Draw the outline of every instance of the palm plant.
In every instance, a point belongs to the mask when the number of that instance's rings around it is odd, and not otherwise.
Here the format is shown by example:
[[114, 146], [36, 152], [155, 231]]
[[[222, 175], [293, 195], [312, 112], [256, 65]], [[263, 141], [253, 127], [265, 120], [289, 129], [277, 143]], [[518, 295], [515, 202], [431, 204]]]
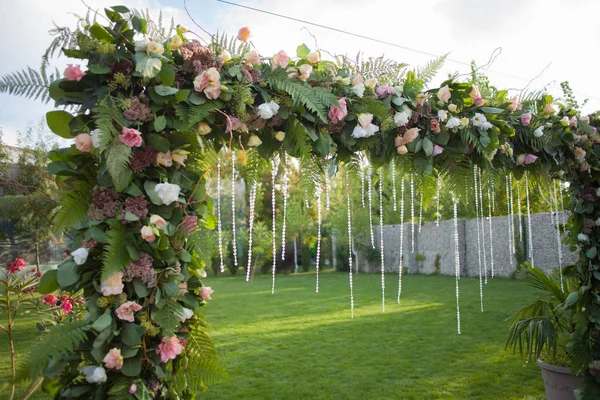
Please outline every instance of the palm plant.
[[574, 321], [580, 308], [576, 306], [579, 286], [577, 279], [573, 277], [562, 277], [562, 288], [560, 278], [546, 273], [539, 268], [533, 267], [528, 262], [520, 266], [520, 270], [525, 276], [525, 283], [532, 287], [541, 291], [540, 296], [531, 303], [522, 308], [509, 319], [509, 333], [505, 347], [517, 350], [529, 359], [534, 356], [538, 358], [542, 355], [545, 362], [552, 364], [566, 364], [571, 367], [571, 357], [566, 346], [570, 336], [576, 331]]

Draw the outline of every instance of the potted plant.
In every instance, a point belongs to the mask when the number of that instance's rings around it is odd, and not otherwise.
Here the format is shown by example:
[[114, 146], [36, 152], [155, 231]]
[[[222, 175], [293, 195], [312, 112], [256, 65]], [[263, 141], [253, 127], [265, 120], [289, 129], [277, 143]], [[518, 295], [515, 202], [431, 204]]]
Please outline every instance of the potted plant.
[[519, 274], [524, 275], [525, 283], [540, 291], [539, 295], [535, 300], [518, 311], [509, 321], [509, 334], [506, 343], [506, 348], [518, 349], [520, 353], [530, 359], [535, 356], [538, 364], [541, 368], [548, 400], [560, 400], [575, 399], [573, 391], [578, 388], [581, 381], [580, 372], [572, 370], [573, 362], [573, 353], [567, 345], [571, 336], [575, 331], [575, 320], [581, 307], [577, 307], [579, 283], [575, 277], [562, 276], [562, 288], [560, 278], [546, 273], [542, 270], [525, 263], [519, 267]]

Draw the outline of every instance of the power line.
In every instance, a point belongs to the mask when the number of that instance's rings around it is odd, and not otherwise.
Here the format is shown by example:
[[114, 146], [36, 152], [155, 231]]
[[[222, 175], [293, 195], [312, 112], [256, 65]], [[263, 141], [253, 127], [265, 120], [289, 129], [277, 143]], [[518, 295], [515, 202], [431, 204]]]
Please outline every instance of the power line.
[[[219, 2], [237, 7], [246, 9], [302, 23], [318, 27], [340, 33], [379, 43], [435, 58], [439, 57], [439, 55], [390, 42], [340, 29], [333, 27], [312, 22], [293, 17], [236, 3], [224, 0], [216, 0]], [[486, 71], [526, 82], [531, 83], [532, 79], [525, 78], [498, 71], [487, 69]], [[447, 61], [466, 66], [471, 67], [471, 64], [463, 61], [447, 58], [446, 59]], [[572, 92], [583, 97], [591, 98], [600, 101], [600, 98], [595, 97], [580, 93]], [[549, 84], [548, 86], [558, 89], [558, 87]]]

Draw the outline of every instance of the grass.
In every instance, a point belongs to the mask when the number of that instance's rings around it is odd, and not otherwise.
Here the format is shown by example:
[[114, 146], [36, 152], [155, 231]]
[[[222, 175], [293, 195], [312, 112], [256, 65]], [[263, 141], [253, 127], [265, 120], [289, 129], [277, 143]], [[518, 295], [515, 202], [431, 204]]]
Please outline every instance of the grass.
[[[251, 283], [246, 283], [243, 276], [210, 278], [205, 282], [216, 290], [208, 307], [203, 310], [213, 329], [211, 334], [219, 349], [220, 359], [229, 371], [231, 380], [213, 386], [198, 399], [306, 399], [317, 400], [370, 399], [467, 399], [544, 400], [543, 385], [539, 368], [504, 349], [508, 317], [535, 295], [521, 282], [502, 279], [491, 280], [484, 288], [485, 313], [480, 313], [478, 280], [464, 278], [460, 281], [462, 335], [457, 335], [454, 277], [406, 275], [403, 279], [402, 304], [396, 304], [397, 275], [386, 275], [386, 312], [381, 312], [381, 283], [379, 275], [360, 274], [355, 280], [355, 317], [350, 319], [348, 277], [342, 273], [323, 273], [320, 277], [320, 292], [315, 294], [315, 274], [301, 274], [297, 276], [277, 276], [275, 295], [271, 295], [271, 278], [266, 275], [257, 275]], [[23, 318], [17, 325], [17, 351], [22, 355], [36, 338], [35, 318]], [[9, 359], [6, 339], [0, 335], [0, 377], [9, 375]], [[38, 393], [32, 399], [45, 399], [44, 394]]]
[[321, 274], [319, 294], [315, 293], [315, 274], [277, 277], [275, 295], [271, 295], [271, 276], [256, 276], [252, 283], [245, 283], [242, 276], [206, 280], [215, 289], [213, 300], [205, 310], [222, 361], [228, 369], [231, 380], [211, 387], [205, 398], [218, 399], [463, 399], [508, 399], [531, 400], [544, 399], [542, 378], [538, 367], [504, 349], [508, 317], [535, 295], [521, 282], [502, 279], [491, 280], [484, 288], [485, 313], [480, 312], [478, 280], [464, 278], [460, 281], [462, 335], [457, 335], [454, 278], [439, 276], [408, 276], [404, 278], [401, 305], [396, 304], [397, 275], [386, 275], [386, 312], [381, 312], [381, 276], [364, 274], [355, 277], [355, 317], [350, 319], [348, 277], [341, 273]]

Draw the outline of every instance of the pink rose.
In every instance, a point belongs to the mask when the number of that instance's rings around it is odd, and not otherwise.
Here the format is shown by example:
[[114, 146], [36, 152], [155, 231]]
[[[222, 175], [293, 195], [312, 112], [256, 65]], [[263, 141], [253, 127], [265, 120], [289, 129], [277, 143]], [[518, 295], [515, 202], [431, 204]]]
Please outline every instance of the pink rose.
[[446, 103], [450, 100], [451, 96], [451, 93], [448, 85], [445, 85], [445, 86], [439, 89], [437, 95], [438, 99], [444, 103]]
[[480, 106], [484, 104], [484, 100], [481, 96], [473, 97], [474, 103], [476, 106]]
[[278, 66], [282, 68], [286, 68], [290, 59], [290, 58], [284, 50], [282, 50], [273, 56], [273, 57], [271, 61], [272, 65], [272, 69], [274, 69], [278, 67]]
[[396, 90], [392, 87], [388, 86], [390, 85], [384, 84], [386, 85], [379, 86], [376, 91], [379, 97], [383, 97], [387, 95], [394, 95], [396, 94]]
[[215, 292], [213, 291], [211, 287], [203, 286], [200, 291], [200, 297], [203, 299], [207, 300], [211, 300], [211, 296], [210, 295]]
[[153, 228], [150, 226], [143, 226], [141, 229], [140, 233], [143, 239], [148, 242], [151, 243], [155, 241], [156, 237], [154, 233]]
[[183, 347], [180, 342], [176, 336], [170, 337], [163, 337], [161, 344], [159, 344], [158, 348], [155, 352], [160, 355], [162, 363], [165, 363], [176, 358], [183, 351]]
[[238, 39], [239, 40], [243, 42], [248, 42], [249, 41], [251, 36], [251, 32], [249, 28], [247, 27], [243, 27], [239, 29], [237, 37]]
[[556, 108], [551, 104], [549, 104], [544, 107], [543, 112], [548, 115], [552, 114], [556, 112]]
[[444, 150], [441, 146], [437, 145], [434, 145], [433, 152], [432, 151], [432, 156], [436, 156], [442, 153]]
[[469, 94], [472, 98], [478, 97], [482, 97], [481, 96], [479, 89], [477, 85], [473, 85], [472, 88], [472, 89]]
[[309, 53], [306, 58], [310, 63], [315, 64], [319, 62], [319, 54], [317, 51], [313, 51]]
[[119, 137], [122, 143], [130, 147], [140, 147], [142, 144], [142, 139], [141, 132], [135, 129], [122, 126], [122, 133]]
[[513, 112], [517, 110], [521, 110], [522, 108], [522, 104], [518, 102], [517, 97], [518, 96], [514, 96], [510, 99], [510, 103], [511, 103], [508, 107], [511, 112]]
[[159, 152], [156, 157], [156, 164], [159, 165], [166, 167], [171, 167], [172, 165], [172, 157], [170, 152], [165, 153]]
[[112, 348], [106, 355], [103, 360], [106, 367], [112, 369], [119, 370], [122, 368], [124, 359], [121, 354], [121, 350], [117, 348]]
[[137, 388], [136, 384], [131, 384], [130, 388], [129, 389], [129, 393], [131, 394], [135, 394], [137, 390]]
[[122, 281], [123, 276], [123, 272], [117, 272], [108, 277], [105, 281], [101, 283], [101, 291], [104, 296], [114, 295], [118, 295], [122, 293], [124, 288], [124, 285]]
[[430, 125], [433, 132], [438, 133], [440, 132], [440, 126], [438, 121], [434, 119], [431, 119], [430, 121]]
[[218, 98], [221, 92], [220, 74], [215, 67], [211, 67], [203, 72], [194, 79], [194, 89], [197, 91], [204, 91], [204, 94], [210, 99], [214, 99]]
[[527, 165], [532, 163], [536, 161], [538, 157], [532, 154], [522, 154], [517, 157], [516, 164], [519, 165]]
[[252, 64], [259, 64], [260, 62], [260, 56], [257, 50], [253, 49], [252, 49], [244, 55], [244, 60], [249, 63]]
[[69, 81], [79, 81], [84, 76], [84, 72], [81, 70], [79, 65], [68, 64], [67, 67], [64, 72], [64, 78], [68, 80]]
[[75, 138], [75, 145], [78, 150], [82, 152], [90, 152], [92, 147], [92, 137], [90, 134], [86, 133], [80, 133], [82, 134], [78, 134]]
[[332, 107], [329, 112], [328, 116], [332, 123], [337, 123], [342, 121], [348, 114], [347, 108], [346, 99], [347, 98], [343, 97], [338, 100], [339, 106], [340, 107]]
[[521, 115], [521, 122], [523, 126], [528, 126], [530, 123], [532, 119], [532, 114], [530, 113], [526, 113]]
[[300, 74], [301, 75], [297, 78], [303, 81], [306, 81], [310, 76], [312, 74], [313, 68], [311, 65], [307, 64], [304, 64], [299, 67]]
[[414, 141], [414, 140], [418, 138], [420, 129], [415, 127], [408, 130], [407, 131], [404, 135], [404, 140], [407, 142], [405, 143], [410, 143]]
[[140, 311], [143, 307], [134, 301], [127, 301], [118, 307], [116, 311], [117, 317], [123, 321], [134, 322], [134, 312]]
[[585, 158], [586, 154], [587, 154], [585, 150], [580, 147], [577, 147], [577, 145], [574, 149], [574, 154], [576, 159], [581, 161], [582, 160]]

